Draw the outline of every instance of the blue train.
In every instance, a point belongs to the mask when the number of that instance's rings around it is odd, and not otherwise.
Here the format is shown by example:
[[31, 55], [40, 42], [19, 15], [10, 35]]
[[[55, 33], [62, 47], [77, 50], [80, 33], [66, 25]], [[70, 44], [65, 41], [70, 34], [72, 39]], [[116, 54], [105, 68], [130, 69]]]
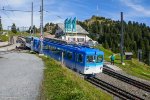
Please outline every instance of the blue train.
[[[103, 69], [104, 53], [101, 51], [97, 49], [87, 47], [83, 46], [79, 46], [71, 44], [68, 44], [67, 42], [55, 39], [45, 38], [44, 37], [43, 44], [43, 48], [42, 50], [44, 55], [50, 56], [51, 57], [59, 61], [63, 61], [61, 60], [63, 59], [64, 64], [68, 67], [75, 70], [80, 73], [88, 75], [99, 73], [101, 73]], [[40, 39], [36, 37], [29, 37], [25, 40], [28, 40], [27, 45], [31, 50], [31, 47], [33, 51], [40, 52]], [[62, 55], [63, 53], [63, 57]], [[34, 42], [31, 42], [32, 41]]]

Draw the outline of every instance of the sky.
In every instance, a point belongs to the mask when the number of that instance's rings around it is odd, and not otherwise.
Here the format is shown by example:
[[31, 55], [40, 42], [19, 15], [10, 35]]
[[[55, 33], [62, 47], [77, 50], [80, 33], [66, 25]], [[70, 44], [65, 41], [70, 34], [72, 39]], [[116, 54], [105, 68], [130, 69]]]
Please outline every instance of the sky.
[[[146, 25], [150, 26], [150, 0], [43, 0], [44, 2], [44, 24], [48, 22], [58, 23], [62, 23], [67, 18], [72, 18], [77, 17], [77, 21], [78, 20], [84, 21], [83, 20], [91, 18], [92, 15], [96, 15], [108, 18], [115, 20], [120, 20], [120, 12], [124, 12], [124, 20], [127, 21], [131, 20], [132, 21], [136, 21], [140, 23], [146, 23]], [[12, 25], [12, 23], [15, 23], [17, 27], [29, 27], [31, 24], [31, 13], [29, 12], [11, 12], [2, 10], [3, 8], [7, 10], [18, 10], [31, 11], [31, 2], [35, 3], [34, 4], [34, 18], [33, 22], [36, 27], [40, 27], [40, 13], [39, 11], [41, 3], [41, 0], [0, 0], [0, 15], [2, 18], [3, 29], [7, 29], [7, 27]]]

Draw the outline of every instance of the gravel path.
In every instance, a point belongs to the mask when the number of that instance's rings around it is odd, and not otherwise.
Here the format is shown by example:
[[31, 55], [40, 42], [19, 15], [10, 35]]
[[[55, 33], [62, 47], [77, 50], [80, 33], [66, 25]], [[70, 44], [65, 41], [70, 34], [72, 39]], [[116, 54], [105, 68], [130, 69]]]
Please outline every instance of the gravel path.
[[[140, 89], [129, 84], [119, 80], [108, 75], [101, 73], [99, 75], [98, 73], [96, 77], [102, 79], [102, 80], [111, 84], [118, 87], [119, 88], [120, 88], [129, 92], [133, 94], [137, 94], [136, 95], [141, 97], [146, 100], [150, 100], [150, 93], [147, 92]], [[146, 97], [144, 96], [147, 95]]]
[[33, 100], [37, 99], [39, 92], [39, 86], [40, 86], [43, 75], [43, 70], [44, 66], [42, 60], [39, 58], [37, 56], [25, 53], [11, 53], [4, 55], [0, 55], [0, 100]]

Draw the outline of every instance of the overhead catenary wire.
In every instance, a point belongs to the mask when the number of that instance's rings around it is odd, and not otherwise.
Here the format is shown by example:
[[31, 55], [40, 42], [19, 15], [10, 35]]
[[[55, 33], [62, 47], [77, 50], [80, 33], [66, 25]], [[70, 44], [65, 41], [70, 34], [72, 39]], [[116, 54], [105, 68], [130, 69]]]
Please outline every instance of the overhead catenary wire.
[[[9, 5], [8, 0], [5, 0], [7, 5], [9, 6], [7, 7], [10, 7], [11, 10], [13, 8]], [[13, 16], [15, 16], [14, 12], [12, 12]]]
[[17, 12], [15, 11], [20, 12], [33, 12], [31, 11], [20, 10], [14, 9], [5, 9], [4, 7], [0, 10], [6, 11]]

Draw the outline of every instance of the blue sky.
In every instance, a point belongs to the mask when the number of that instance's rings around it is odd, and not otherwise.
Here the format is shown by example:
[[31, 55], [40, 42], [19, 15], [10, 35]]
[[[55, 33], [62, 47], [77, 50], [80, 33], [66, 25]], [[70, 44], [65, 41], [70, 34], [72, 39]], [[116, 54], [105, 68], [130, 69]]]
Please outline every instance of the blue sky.
[[[124, 12], [124, 20], [127, 21], [131, 20], [132, 21], [137, 21], [141, 23], [145, 23], [150, 26], [150, 8], [149, 3], [150, 5], [150, 0], [44, 0], [44, 10], [49, 12], [44, 12], [44, 24], [47, 22], [51, 22], [58, 23], [62, 22], [67, 18], [73, 17], [77, 17], [78, 20], [83, 20], [88, 19], [93, 15], [97, 15], [101, 16], [115, 20], [120, 20], [120, 13], [121, 11]], [[41, 0], [4, 0], [0, 0], [0, 8], [1, 10], [4, 5], [5, 9], [30, 10], [31, 8], [31, 2], [33, 1], [34, 3], [34, 23], [38, 28], [40, 25], [40, 15], [38, 11], [39, 11]], [[26, 27], [30, 26], [31, 20], [30, 16], [31, 17], [30, 13], [14, 12], [8, 12], [0, 10], [0, 15], [3, 19], [2, 21], [5, 28], [8, 26], [12, 25], [13, 21], [19, 27], [26, 26]], [[97, 9], [98, 7], [98, 11]]]

